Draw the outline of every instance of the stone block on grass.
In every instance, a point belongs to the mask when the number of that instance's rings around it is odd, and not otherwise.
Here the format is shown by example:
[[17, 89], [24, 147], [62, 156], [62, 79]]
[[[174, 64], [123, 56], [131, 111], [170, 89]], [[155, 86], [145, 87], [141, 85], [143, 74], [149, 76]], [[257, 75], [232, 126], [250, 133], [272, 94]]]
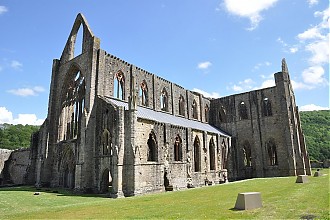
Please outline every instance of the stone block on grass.
[[240, 193], [238, 194], [235, 206], [235, 209], [242, 210], [248, 210], [262, 207], [262, 203], [261, 194], [260, 192], [246, 192], [244, 193]]
[[296, 181], [296, 183], [307, 183], [308, 181], [308, 176], [306, 175], [298, 175]]

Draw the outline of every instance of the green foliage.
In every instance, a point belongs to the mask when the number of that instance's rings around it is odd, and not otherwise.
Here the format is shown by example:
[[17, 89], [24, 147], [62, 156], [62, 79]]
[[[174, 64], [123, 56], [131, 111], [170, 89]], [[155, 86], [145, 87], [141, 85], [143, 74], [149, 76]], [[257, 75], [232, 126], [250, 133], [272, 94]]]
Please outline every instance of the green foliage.
[[[30, 187], [0, 188], [0, 219], [115, 219], [308, 219], [315, 219], [329, 219], [329, 170], [324, 168], [321, 172], [326, 175], [319, 177], [309, 177], [309, 183], [295, 183], [296, 177], [266, 178], [259, 178], [212, 186], [179, 191], [145, 195], [119, 199], [104, 198], [99, 195], [78, 195], [62, 189], [37, 189]], [[238, 193], [255, 191], [261, 193], [263, 207], [245, 211], [238, 211], [234, 209], [235, 204]], [[37, 191], [41, 194], [33, 195]]]
[[321, 111], [300, 112], [301, 122], [302, 127], [305, 137], [308, 151], [311, 160], [323, 161], [325, 159], [330, 159], [330, 110], [323, 110]]
[[2, 124], [0, 131], [0, 148], [7, 149], [27, 148], [31, 146], [30, 145], [31, 135], [38, 130], [40, 126], [26, 125], [17, 124], [19, 125]]

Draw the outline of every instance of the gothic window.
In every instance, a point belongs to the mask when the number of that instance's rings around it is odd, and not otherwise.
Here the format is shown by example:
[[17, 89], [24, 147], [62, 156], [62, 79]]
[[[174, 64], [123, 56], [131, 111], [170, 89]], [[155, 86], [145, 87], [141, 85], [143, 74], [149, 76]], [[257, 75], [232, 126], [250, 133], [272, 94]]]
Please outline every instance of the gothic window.
[[148, 148], [148, 155], [147, 160], [150, 161], [157, 161], [157, 145], [155, 135], [152, 131], [149, 135], [149, 138], [147, 142]]
[[160, 98], [161, 108], [162, 111], [168, 111], [168, 94], [165, 88], [162, 89], [164, 90], [162, 90]]
[[205, 122], [208, 122], [209, 120], [209, 107], [206, 103], [205, 108]]
[[140, 93], [141, 101], [141, 105], [146, 106], [148, 106], [148, 88], [145, 80], [144, 79], [140, 85]]
[[182, 161], [182, 141], [179, 135], [177, 135], [175, 139], [174, 148], [174, 160], [177, 161]]
[[80, 129], [81, 123], [80, 123], [83, 112], [85, 101], [85, 93], [86, 89], [85, 82], [84, 78], [80, 71], [75, 67], [73, 67], [72, 71], [68, 74], [63, 85], [62, 101], [61, 112], [59, 120], [58, 133], [58, 139], [59, 141], [63, 140], [67, 140], [77, 138], [78, 132]]
[[213, 138], [212, 137], [209, 143], [209, 154], [210, 160], [209, 158], [210, 162], [210, 170], [215, 170], [215, 146]]
[[268, 155], [268, 157], [269, 165], [272, 166], [278, 165], [277, 157], [276, 146], [273, 140], [271, 140], [266, 144]]
[[194, 119], [198, 119], [197, 104], [195, 100], [193, 100], [192, 107], [192, 116]]
[[243, 152], [244, 160], [244, 164], [246, 167], [250, 167], [252, 166], [251, 159], [251, 148], [249, 142], [246, 141], [243, 145]]
[[201, 166], [200, 162], [201, 164], [200, 157], [201, 159], [200, 152], [201, 154], [200, 149], [200, 141], [198, 137], [199, 136], [196, 136], [194, 142], [194, 168], [195, 172], [200, 172], [201, 170]]
[[227, 147], [225, 141], [224, 139], [221, 145], [221, 154], [222, 158], [221, 156], [222, 162], [222, 169], [226, 169], [227, 159], [227, 153], [228, 155]]
[[103, 155], [112, 155], [112, 139], [111, 135], [109, 131], [105, 129], [103, 132], [102, 137], [102, 143]]
[[183, 96], [181, 95], [180, 94], [179, 101], [179, 115], [185, 116], [185, 101]]
[[244, 101], [242, 101], [239, 105], [238, 110], [239, 108], [239, 116], [240, 120], [248, 119], [247, 109], [246, 105]]
[[116, 81], [115, 79], [114, 92], [114, 97], [119, 99], [124, 100], [125, 98], [124, 93], [125, 87], [124, 89], [125, 85], [125, 79], [124, 75], [122, 71], [118, 71], [115, 76]]
[[221, 106], [219, 110], [219, 119], [220, 123], [225, 123], [226, 121], [226, 111], [224, 107], [225, 106]]
[[270, 100], [268, 98], [264, 98], [262, 104], [263, 116], [272, 116], [272, 109]]

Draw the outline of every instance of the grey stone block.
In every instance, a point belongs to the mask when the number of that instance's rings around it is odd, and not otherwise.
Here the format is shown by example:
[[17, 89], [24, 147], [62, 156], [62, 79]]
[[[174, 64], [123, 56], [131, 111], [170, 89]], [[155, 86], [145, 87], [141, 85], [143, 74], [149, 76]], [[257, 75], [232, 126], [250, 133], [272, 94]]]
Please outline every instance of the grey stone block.
[[260, 192], [247, 192], [243, 193], [240, 193], [238, 194], [235, 206], [235, 209], [244, 210], [246, 210], [258, 208], [262, 207], [262, 203], [261, 194]]
[[308, 176], [306, 175], [298, 175], [296, 181], [296, 183], [307, 183], [308, 181]]

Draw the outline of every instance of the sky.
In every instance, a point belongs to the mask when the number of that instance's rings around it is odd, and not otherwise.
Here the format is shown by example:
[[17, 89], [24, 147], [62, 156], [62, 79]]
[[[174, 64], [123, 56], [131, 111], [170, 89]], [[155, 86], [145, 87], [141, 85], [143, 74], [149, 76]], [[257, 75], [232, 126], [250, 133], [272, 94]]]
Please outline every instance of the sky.
[[128, 62], [190, 90], [199, 92], [207, 97], [216, 98], [272, 86], [275, 85], [273, 74], [280, 71], [282, 58], [286, 59], [298, 106], [301, 111], [329, 109], [329, 0], [323, 0], [160, 0], [101, 0], [97, 1], [79, 0], [65, 0], [49, 1], [33, 0], [28, 1], [14, 0], [0, 0], [0, 123], [41, 125], [47, 116], [49, 91], [53, 59], [59, 59], [61, 55], [77, 14], [83, 13], [94, 35], [101, 39], [101, 48], [110, 53]]

